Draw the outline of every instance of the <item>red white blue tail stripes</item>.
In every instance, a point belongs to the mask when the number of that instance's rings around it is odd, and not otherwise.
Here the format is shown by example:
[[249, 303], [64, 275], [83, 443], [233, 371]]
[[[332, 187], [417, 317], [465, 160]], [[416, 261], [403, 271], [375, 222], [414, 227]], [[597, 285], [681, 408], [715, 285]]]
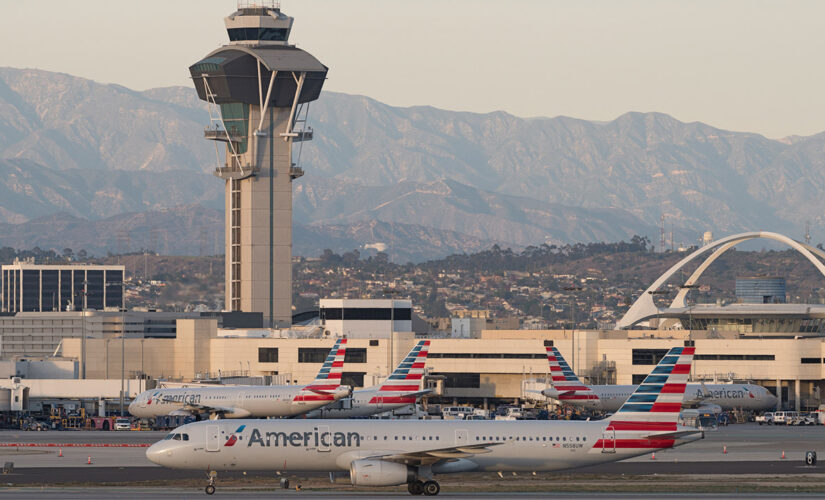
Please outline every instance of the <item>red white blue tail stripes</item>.
[[420, 340], [413, 348], [390, 376], [381, 385], [375, 396], [370, 399], [369, 404], [413, 404], [417, 401], [414, 393], [420, 390], [420, 384], [424, 371], [430, 344], [430, 340]]
[[637, 389], [610, 419], [606, 428], [606, 437], [597, 443], [593, 448], [648, 448], [655, 449], [672, 447], [675, 439], [666, 435], [677, 430], [678, 417], [680, 412], [695, 350], [694, 347], [671, 348], [665, 356]]
[[573, 400], [599, 400], [598, 396], [587, 386], [581, 382], [567, 363], [557, 348], [553, 346], [546, 347], [550, 371], [552, 387], [559, 392], [557, 399], [563, 402]]
[[324, 393], [324, 391], [333, 391], [340, 386], [343, 370], [347, 339], [345, 338], [340, 338], [336, 340], [315, 380], [296, 396], [292, 401], [334, 401], [334, 393]]

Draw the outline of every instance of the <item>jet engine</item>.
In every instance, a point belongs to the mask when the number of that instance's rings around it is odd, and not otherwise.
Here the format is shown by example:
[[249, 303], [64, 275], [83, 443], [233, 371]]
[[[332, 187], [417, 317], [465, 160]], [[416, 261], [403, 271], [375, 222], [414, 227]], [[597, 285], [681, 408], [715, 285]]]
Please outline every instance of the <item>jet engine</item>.
[[352, 462], [350, 466], [350, 479], [353, 486], [392, 486], [404, 484], [416, 480], [415, 470], [403, 464], [376, 459], [360, 459]]

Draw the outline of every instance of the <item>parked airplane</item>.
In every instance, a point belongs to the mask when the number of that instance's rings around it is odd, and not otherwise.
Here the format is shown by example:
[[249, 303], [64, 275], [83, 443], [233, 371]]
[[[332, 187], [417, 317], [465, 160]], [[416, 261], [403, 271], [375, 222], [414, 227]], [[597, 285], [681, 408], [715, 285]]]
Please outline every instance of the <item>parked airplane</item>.
[[[542, 395], [567, 404], [601, 410], [607, 412], [615, 412], [636, 389], [638, 385], [586, 385], [582, 383], [564, 359], [556, 347], [548, 346], [547, 351], [552, 387], [540, 391]], [[762, 386], [751, 384], [715, 384], [694, 383], [686, 385], [684, 407], [714, 412], [738, 409], [755, 411], [776, 408], [777, 398]]]
[[344, 398], [307, 414], [307, 418], [337, 418], [362, 417], [385, 412], [415, 404], [419, 397], [432, 391], [428, 389], [422, 390], [420, 386], [427, 358], [430, 341], [421, 339], [401, 362], [395, 370], [381, 385], [354, 391], [351, 398]]
[[346, 348], [347, 339], [341, 338], [335, 342], [315, 380], [309, 385], [199, 387], [185, 388], [156, 389], [144, 391], [129, 405], [129, 410], [132, 415], [143, 418], [167, 415], [196, 415], [207, 414], [213, 420], [223, 417], [232, 419], [252, 417], [289, 417], [300, 415], [350, 395], [352, 391], [351, 387], [340, 385]]
[[[677, 420], [694, 352], [692, 347], [672, 348], [631, 397], [613, 417], [599, 421], [487, 421], [429, 420], [425, 421], [373, 420], [255, 420], [194, 422], [180, 427], [147, 449], [147, 458], [157, 464], [176, 469], [227, 470], [268, 470], [290, 472], [326, 471], [332, 474], [348, 472], [352, 484], [359, 486], [387, 486], [407, 484], [410, 494], [436, 495], [441, 490], [433, 475], [477, 471], [552, 471], [616, 461], [701, 439], [702, 431], [677, 425]], [[215, 475], [211, 474], [206, 493], [215, 493]]]

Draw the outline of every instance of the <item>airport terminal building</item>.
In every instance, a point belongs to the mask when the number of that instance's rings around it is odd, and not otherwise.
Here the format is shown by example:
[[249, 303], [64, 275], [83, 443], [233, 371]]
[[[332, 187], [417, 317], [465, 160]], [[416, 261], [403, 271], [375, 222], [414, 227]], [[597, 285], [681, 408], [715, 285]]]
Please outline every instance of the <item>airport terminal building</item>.
[[[524, 387], [528, 381], [545, 378], [549, 369], [546, 357], [546, 346], [553, 345], [559, 349], [579, 376], [589, 383], [610, 384], [639, 383], [670, 347], [693, 344], [697, 349], [692, 375], [693, 380], [747, 382], [762, 385], [781, 397], [780, 406], [788, 408], [815, 408], [819, 406], [825, 378], [825, 335], [749, 334], [732, 331], [676, 330], [484, 330], [478, 338], [453, 338], [448, 334], [428, 336], [432, 341], [426, 369], [439, 390], [432, 400], [445, 403], [502, 404], [524, 398]], [[125, 370], [129, 374], [144, 373], [153, 378], [185, 381], [214, 379], [234, 375], [260, 377], [266, 383], [307, 383], [312, 380], [335, 337], [322, 327], [304, 327], [287, 330], [246, 330], [218, 328], [216, 319], [182, 319], [177, 322], [176, 338], [126, 338]], [[414, 344], [417, 335], [411, 331], [351, 338], [344, 368], [345, 380], [358, 388], [380, 383]], [[109, 350], [105, 339], [91, 339], [86, 343], [89, 354], [88, 377], [103, 377], [107, 372], [120, 373], [120, 348]], [[80, 355], [80, 339], [72, 338], [63, 341], [59, 354], [69, 359]]]

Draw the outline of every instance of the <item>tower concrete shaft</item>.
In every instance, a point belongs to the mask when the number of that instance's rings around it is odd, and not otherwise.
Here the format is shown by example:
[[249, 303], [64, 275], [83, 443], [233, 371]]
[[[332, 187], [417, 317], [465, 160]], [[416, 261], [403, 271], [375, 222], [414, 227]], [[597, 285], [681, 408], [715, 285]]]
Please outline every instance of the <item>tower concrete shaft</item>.
[[291, 325], [292, 309], [291, 251], [292, 247], [292, 181], [304, 172], [293, 163], [293, 143], [312, 139], [312, 132], [295, 126], [304, 123], [309, 102], [318, 98], [328, 69], [311, 55], [287, 43], [293, 20], [274, 6], [245, 6], [225, 19], [231, 42], [214, 51], [189, 68], [199, 97], [210, 104], [212, 122], [205, 132], [206, 138], [225, 143], [225, 154], [214, 173], [226, 182], [226, 308], [231, 311], [262, 312], [266, 326], [282, 327]]

